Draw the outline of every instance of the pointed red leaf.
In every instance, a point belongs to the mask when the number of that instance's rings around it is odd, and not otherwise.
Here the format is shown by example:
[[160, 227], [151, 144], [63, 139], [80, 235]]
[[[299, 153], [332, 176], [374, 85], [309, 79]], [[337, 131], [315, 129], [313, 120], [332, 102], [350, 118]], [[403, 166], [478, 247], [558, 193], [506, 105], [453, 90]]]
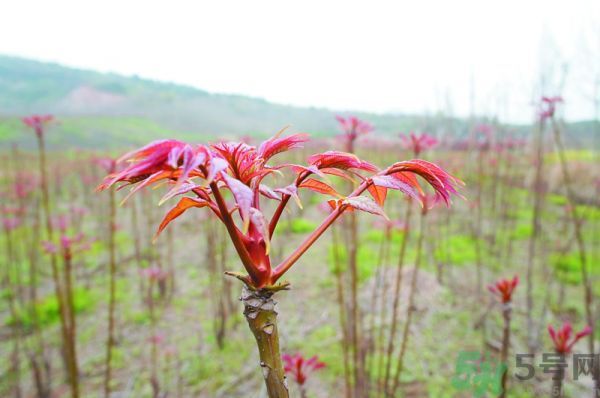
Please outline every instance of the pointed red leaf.
[[266, 249], [265, 254], [268, 255], [270, 250], [269, 225], [265, 218], [263, 214], [260, 210], [254, 208], [250, 208], [250, 219], [251, 223], [255, 229], [260, 235], [261, 239], [264, 239]]
[[309, 178], [304, 181], [300, 184], [299, 188], [307, 188], [313, 191], [318, 193], [330, 195], [338, 197], [342, 196], [332, 187], [324, 182]]
[[317, 166], [320, 169], [327, 168], [342, 169], [340, 170], [357, 169], [371, 172], [375, 172], [379, 169], [373, 165], [365, 161], [360, 160], [356, 155], [350, 153], [335, 151], [328, 151], [323, 153], [310, 156], [308, 160], [309, 164]]
[[345, 199], [342, 203], [348, 205], [353, 208], [359, 210], [367, 212], [373, 214], [382, 216], [387, 219], [388, 219], [383, 210], [376, 202], [371, 199], [367, 197], [361, 196], [356, 197], [349, 197]]
[[222, 177], [233, 195], [243, 221], [243, 232], [245, 233], [248, 229], [250, 218], [250, 210], [252, 206], [253, 196], [253, 191], [247, 186], [240, 181], [228, 175], [224, 172], [221, 172]]
[[270, 199], [277, 200], [281, 200], [281, 197], [272, 189], [266, 185], [264, 184], [260, 184], [259, 187], [259, 192], [264, 196]]
[[279, 153], [287, 151], [291, 149], [300, 147], [302, 143], [308, 141], [308, 134], [295, 134], [281, 138], [279, 137], [283, 131], [283, 130], [273, 137], [263, 142], [258, 148], [257, 153], [264, 160], [265, 164], [270, 158]]
[[368, 190], [371, 195], [378, 205], [382, 206], [386, 203], [385, 202], [387, 195], [387, 188], [383, 186], [375, 185], [377, 184], [373, 184], [368, 186]]
[[169, 223], [182, 214], [188, 209], [192, 207], [202, 208], [209, 205], [207, 201], [195, 199], [190, 197], [184, 197], [171, 209], [167, 213], [163, 219], [155, 235], [154, 239], [155, 241], [158, 236], [166, 227]]
[[291, 196], [296, 202], [299, 208], [303, 208], [301, 201], [298, 195], [298, 191], [296, 185], [292, 184], [285, 187], [275, 189], [275, 192], [278, 192], [287, 195]]
[[410, 184], [405, 180], [388, 175], [382, 176], [375, 176], [371, 178], [373, 185], [378, 187], [391, 189], [398, 190], [411, 197], [415, 199], [415, 200], [419, 200], [419, 196], [414, 186]]

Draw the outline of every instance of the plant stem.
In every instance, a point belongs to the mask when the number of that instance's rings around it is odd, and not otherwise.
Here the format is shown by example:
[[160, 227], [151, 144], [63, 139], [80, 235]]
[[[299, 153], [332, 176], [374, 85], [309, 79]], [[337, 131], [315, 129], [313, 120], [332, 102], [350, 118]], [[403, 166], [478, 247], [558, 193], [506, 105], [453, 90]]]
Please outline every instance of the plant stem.
[[565, 372], [563, 367], [557, 367], [556, 374], [552, 377], [553, 381], [552, 385], [551, 396], [553, 398], [559, 398], [563, 397], [563, 380], [565, 376]]
[[349, 364], [348, 339], [347, 319], [346, 314], [345, 301], [343, 289], [343, 277], [339, 255], [339, 241], [337, 228], [333, 225], [332, 229], [334, 272], [336, 279], [336, 291], [339, 310], [339, 318], [342, 334], [341, 347], [342, 345], [343, 358], [345, 389], [345, 397], [350, 398], [351, 394], [351, 378]]
[[116, 229], [115, 221], [116, 213], [115, 192], [113, 188], [110, 190], [109, 207], [109, 274], [110, 272], [109, 288], [108, 328], [106, 350], [104, 389], [104, 397], [107, 398], [110, 396], [110, 391], [112, 356], [112, 350], [114, 343], [114, 333], [115, 321], [114, 317], [115, 307], [116, 279], [116, 268], [115, 227]]
[[[52, 276], [55, 290], [55, 294], [58, 304], [60, 317], [63, 345], [65, 352], [67, 373], [73, 376], [73, 365], [69, 363], [71, 357], [69, 343], [69, 333], [67, 323], [67, 315], [65, 306], [63, 293], [60, 280], [56, 254], [50, 253]], [[50, 215], [50, 202], [48, 184], [45, 144], [43, 134], [37, 134], [38, 147], [39, 165], [42, 204], [45, 215], [45, 219], [47, 239], [53, 241], [54, 233]], [[77, 380], [70, 380], [72, 393], [72, 398], [78, 398], [79, 395], [78, 390]]]
[[[593, 328], [595, 324], [592, 308], [593, 304], [593, 293], [588, 272], [586, 250], [581, 225], [581, 220], [578, 214], [575, 199], [575, 195], [572, 188], [570, 175], [568, 170], [567, 163], [564, 152], [564, 147], [561, 138], [561, 134], [556, 120], [552, 117], [552, 123], [554, 139], [557, 149], [567, 195], [567, 199], [571, 212], [571, 219], [573, 224], [578, 251], [584, 288], [584, 294], [586, 317], [587, 323]], [[590, 355], [595, 353], [594, 340], [594, 332], [588, 336], [588, 347]]]
[[140, 233], [138, 219], [138, 200], [136, 196], [130, 199], [132, 203], [131, 214], [131, 222], [133, 231], [134, 239], [134, 250], [139, 280], [139, 289], [140, 297], [143, 297], [145, 292], [144, 279], [142, 275], [142, 256], [141, 247], [140, 243], [142, 239]]
[[78, 370], [78, 365], [76, 343], [76, 319], [74, 301], [72, 267], [72, 256], [68, 248], [64, 255], [65, 277], [65, 289], [66, 311], [68, 315], [68, 341], [69, 349], [67, 355], [69, 355], [69, 365], [70, 377], [75, 398], [79, 395]]
[[269, 398], [289, 398], [289, 393], [288, 388], [279, 348], [279, 340], [277, 324], [277, 313], [275, 309], [276, 302], [272, 298], [274, 292], [263, 289], [257, 290], [251, 290], [244, 285], [241, 298], [244, 304], [244, 313], [250, 329], [255, 337], [259, 353], [261, 367]]
[[360, 311], [358, 301], [358, 279], [357, 258], [358, 244], [357, 217], [356, 212], [349, 213], [350, 221], [350, 237], [348, 253], [348, 263], [350, 271], [351, 298], [350, 303], [350, 309], [351, 343], [353, 358], [354, 381], [355, 393], [360, 395], [363, 387], [362, 380], [362, 367], [361, 354], [362, 342], [361, 340], [362, 336]]
[[414, 304], [416, 292], [416, 288], [422, 255], [422, 249], [425, 232], [426, 211], [421, 211], [420, 224], [416, 258], [413, 273], [411, 280], [410, 292], [409, 296], [407, 312], [407, 317], [404, 326], [403, 335], [398, 360], [393, 386], [391, 392], [390, 397], [395, 397], [399, 386], [400, 378], [403, 368], [403, 360], [408, 344], [411, 322], [414, 311]]
[[394, 344], [396, 336], [398, 314], [402, 281], [402, 275], [406, 250], [407, 245], [410, 234], [410, 220], [412, 208], [412, 202], [408, 200], [405, 215], [405, 232], [402, 240], [398, 262], [397, 271], [394, 289], [394, 295], [392, 307], [392, 311], [391, 328], [388, 340], [386, 355], [386, 362], [385, 375], [383, 385], [383, 391], [387, 392], [391, 374], [391, 367], [392, 355], [394, 351]]
[[504, 319], [503, 334], [502, 346], [501, 357], [501, 363], [507, 366], [502, 375], [501, 384], [502, 391], [499, 398], [505, 398], [507, 394], [507, 386], [508, 364], [507, 362], [508, 358], [508, 353], [510, 345], [510, 334], [511, 312], [512, 310], [510, 301], [507, 303], [503, 304], [503, 321]]
[[529, 353], [534, 353], [536, 349], [535, 344], [536, 339], [533, 321], [533, 273], [536, 251], [536, 244], [539, 238], [540, 230], [540, 216], [542, 203], [543, 165], [543, 146], [544, 122], [540, 121], [535, 143], [536, 155], [534, 159], [535, 163], [535, 175], [533, 183], [533, 189], [534, 199], [532, 223], [532, 233], [529, 241], [526, 280], [527, 327], [528, 337], [528, 345]]

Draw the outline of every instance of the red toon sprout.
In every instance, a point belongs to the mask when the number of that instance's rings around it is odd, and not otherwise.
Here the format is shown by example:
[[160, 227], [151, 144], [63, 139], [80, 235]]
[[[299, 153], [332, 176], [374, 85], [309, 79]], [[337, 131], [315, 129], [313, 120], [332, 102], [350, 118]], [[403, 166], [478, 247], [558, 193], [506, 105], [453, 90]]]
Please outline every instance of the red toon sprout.
[[[240, 259], [248, 275], [235, 275], [251, 287], [258, 289], [274, 285], [282, 276], [345, 211], [359, 210], [386, 217], [382, 209], [388, 189], [398, 190], [419, 200], [419, 196], [423, 191], [416, 176], [423, 178], [433, 189], [439, 198], [449, 204], [451, 197], [462, 182], [432, 163], [417, 159], [396, 163], [382, 170], [350, 153], [331, 151], [310, 156], [307, 165], [291, 164], [270, 165], [270, 161], [278, 154], [301, 146], [309, 137], [305, 134], [294, 134], [282, 138], [283, 130], [256, 147], [242, 142], [221, 142], [210, 146], [189, 144], [174, 140], [156, 141], [121, 158], [130, 162], [123, 170], [109, 174], [98, 189], [106, 189], [118, 183], [124, 183], [120, 188], [129, 185], [133, 186], [130, 194], [152, 184], [166, 181], [171, 187], [160, 203], [175, 196], [182, 196], [178, 203], [168, 212], [158, 228], [157, 235], [172, 221], [191, 208], [207, 208], [224, 224]], [[333, 197], [330, 204], [333, 209], [317, 228], [286, 258], [276, 266], [271, 265], [270, 243], [280, 218], [291, 198], [301, 206], [299, 194], [302, 188]], [[361, 181], [349, 195], [343, 195], [327, 182], [326, 175]], [[281, 174], [284, 169], [294, 173], [293, 180], [288, 185], [273, 189], [265, 184], [265, 179], [272, 174]], [[270, 219], [263, 211], [262, 200], [276, 201], [277, 205]], [[375, 200], [361, 196], [367, 190]], [[230, 196], [225, 196], [223, 191], [229, 191]]]
[[408, 134], [400, 134], [401, 141], [404, 148], [412, 151], [416, 155], [414, 156], [419, 156], [423, 151], [431, 149], [438, 144], [438, 140], [434, 137], [426, 133], [416, 134], [413, 131]]
[[564, 322], [562, 327], [557, 330], [554, 329], [552, 325], [548, 325], [548, 331], [552, 340], [553, 340], [554, 346], [557, 353], [566, 354], [570, 353], [572, 349], [576, 342], [582, 338], [591, 334], [592, 330], [591, 326], [587, 325], [582, 331], [578, 333], [573, 337], [573, 330], [572, 325], [568, 322]]
[[516, 287], [518, 286], [519, 282], [519, 277], [515, 275], [513, 279], [501, 279], [495, 282], [494, 284], [488, 285], [488, 289], [492, 294], [496, 295], [501, 302], [505, 304], [512, 301], [512, 296]]
[[346, 117], [340, 116], [336, 116], [337, 121], [338, 121], [343, 132], [342, 138], [344, 139], [347, 152], [353, 152], [353, 148], [354, 142], [357, 138], [363, 135], [370, 133], [374, 130], [374, 127], [369, 123], [360, 119], [355, 116], [350, 116]]
[[306, 360], [299, 352], [293, 355], [287, 354], [282, 354], [282, 359], [284, 362], [284, 368], [285, 372], [291, 374], [295, 382], [301, 386], [306, 382], [308, 376], [313, 372], [324, 368], [326, 364], [318, 360], [318, 356], [314, 356]]
[[24, 124], [29, 127], [33, 129], [37, 136], [42, 136], [45, 130], [46, 125], [53, 121], [54, 117], [51, 115], [31, 115], [21, 119]]
[[563, 102], [563, 98], [559, 96], [555, 96], [551, 97], [543, 96], [541, 99], [539, 114], [540, 118], [543, 120], [553, 117], [555, 113], [557, 104]]

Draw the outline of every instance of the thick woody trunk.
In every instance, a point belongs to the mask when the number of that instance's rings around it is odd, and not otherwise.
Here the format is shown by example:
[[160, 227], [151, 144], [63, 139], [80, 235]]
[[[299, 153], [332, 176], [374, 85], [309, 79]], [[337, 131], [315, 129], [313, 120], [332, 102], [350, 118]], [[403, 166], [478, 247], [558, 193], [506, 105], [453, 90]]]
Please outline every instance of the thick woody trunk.
[[244, 285], [242, 292], [241, 300], [244, 304], [244, 313], [250, 329], [255, 337], [260, 357], [260, 364], [267, 389], [269, 398], [288, 398], [289, 394], [284, 370], [281, 358], [279, 346], [279, 339], [277, 325], [277, 313], [275, 309], [276, 302], [272, 298], [274, 292], [262, 289], [260, 290], [251, 290]]

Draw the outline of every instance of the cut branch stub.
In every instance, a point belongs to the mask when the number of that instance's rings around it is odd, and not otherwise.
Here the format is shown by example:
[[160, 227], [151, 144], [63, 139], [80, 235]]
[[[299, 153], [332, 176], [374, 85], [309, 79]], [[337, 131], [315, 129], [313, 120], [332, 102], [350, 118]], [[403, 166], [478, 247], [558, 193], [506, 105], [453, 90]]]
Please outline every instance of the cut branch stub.
[[279, 347], [279, 339], [277, 325], [277, 313], [275, 309], [276, 302], [273, 298], [274, 291], [265, 289], [251, 290], [245, 284], [242, 289], [241, 301], [244, 303], [244, 315], [253, 334], [256, 340], [259, 351], [260, 364], [267, 388], [269, 398], [289, 398], [288, 388]]

